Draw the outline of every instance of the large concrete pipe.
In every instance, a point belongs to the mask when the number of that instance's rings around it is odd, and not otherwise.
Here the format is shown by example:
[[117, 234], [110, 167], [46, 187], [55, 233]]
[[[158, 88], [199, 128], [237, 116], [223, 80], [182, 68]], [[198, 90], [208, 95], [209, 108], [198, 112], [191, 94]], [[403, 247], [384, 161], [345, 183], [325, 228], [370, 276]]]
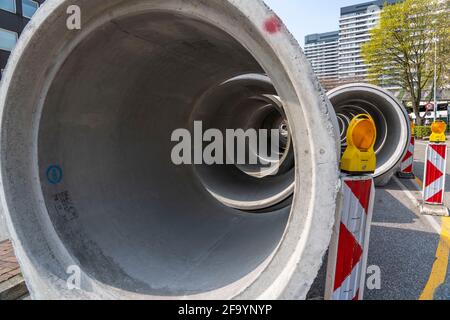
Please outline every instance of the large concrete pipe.
[[376, 123], [377, 129], [377, 141], [375, 146], [375, 150], [377, 155], [377, 169], [375, 173], [375, 180], [377, 185], [382, 186], [388, 183], [392, 177], [398, 170], [401, 163], [407, 151], [411, 134], [411, 130], [410, 121], [405, 107], [389, 92], [379, 87], [367, 84], [362, 84], [358, 83], [345, 85], [334, 89], [329, 92], [328, 96], [336, 112], [338, 119], [341, 138], [342, 148], [346, 148], [346, 134], [349, 124], [353, 117], [359, 114], [370, 114]]
[[[305, 298], [321, 264], [331, 236], [338, 185], [338, 166], [339, 140], [334, 130], [335, 114], [297, 43], [271, 11], [260, 0], [47, 0], [25, 29], [5, 69], [0, 94], [1, 122], [1, 201], [18, 258], [33, 298], [63, 299], [176, 299], [180, 298], [205, 299], [288, 299]], [[212, 167], [176, 165], [171, 160], [171, 134], [176, 128], [191, 128], [195, 120], [201, 120], [208, 126], [280, 127], [286, 138], [277, 176], [259, 176], [249, 167]], [[67, 30], [67, 7], [75, 4], [81, 8], [81, 30]], [[80, 288], [73, 290], [65, 281], [76, 276], [77, 266], [81, 272]]]

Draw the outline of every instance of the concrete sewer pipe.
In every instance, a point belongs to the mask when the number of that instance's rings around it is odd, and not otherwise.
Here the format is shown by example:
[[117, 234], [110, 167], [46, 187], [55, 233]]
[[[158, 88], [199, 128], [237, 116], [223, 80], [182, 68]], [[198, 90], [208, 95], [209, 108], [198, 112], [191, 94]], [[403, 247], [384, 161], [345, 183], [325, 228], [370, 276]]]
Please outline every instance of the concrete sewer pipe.
[[351, 120], [358, 114], [370, 114], [374, 120], [377, 128], [377, 139], [375, 147], [375, 151], [377, 155], [377, 169], [375, 173], [375, 181], [378, 186], [383, 186], [387, 184], [398, 170], [401, 163], [407, 151], [411, 135], [411, 127], [409, 117], [405, 108], [402, 103], [395, 98], [391, 93], [379, 87], [367, 84], [358, 83], [345, 85], [334, 89], [328, 92], [328, 96], [335, 110], [338, 119], [342, 150], [346, 149], [346, 133]]
[[[24, 30], [4, 72], [0, 92], [1, 202], [12, 241], [33, 299], [304, 299], [317, 274], [330, 241], [339, 186], [338, 162], [340, 150], [339, 130], [344, 130], [347, 117], [361, 108], [370, 113], [390, 109], [387, 102], [370, 93], [355, 97], [344, 89], [329, 96], [338, 109], [338, 117], [320, 86], [298, 44], [275, 15], [262, 1], [224, 0], [81, 0], [77, 1], [47, 0]], [[281, 142], [278, 175], [258, 176], [259, 168], [240, 166], [175, 166], [171, 160], [171, 133], [178, 128], [192, 129], [193, 121], [202, 121], [206, 128], [279, 128], [288, 132]], [[81, 30], [67, 29], [68, 7], [74, 3], [82, 10]], [[379, 120], [388, 129], [393, 122], [388, 114]], [[71, 290], [80, 270], [80, 288]], [[407, 137], [406, 131], [398, 134], [399, 139]], [[389, 136], [379, 146], [390, 144]]]

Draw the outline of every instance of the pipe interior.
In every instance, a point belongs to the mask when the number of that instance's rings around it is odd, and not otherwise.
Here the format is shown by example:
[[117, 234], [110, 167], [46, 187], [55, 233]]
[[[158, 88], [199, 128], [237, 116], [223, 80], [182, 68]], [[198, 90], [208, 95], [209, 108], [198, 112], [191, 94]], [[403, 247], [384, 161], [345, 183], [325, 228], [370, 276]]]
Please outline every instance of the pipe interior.
[[329, 98], [337, 114], [343, 150], [346, 148], [346, 135], [349, 123], [353, 118], [359, 114], [369, 114], [374, 120], [377, 130], [377, 139], [374, 147], [377, 157], [377, 167], [376, 176], [380, 176], [390, 170], [402, 159], [405, 147], [404, 142], [407, 136], [407, 121], [401, 106], [396, 103], [393, 99], [381, 92], [372, 89], [362, 88], [364, 89], [351, 88], [351, 89], [333, 93]]
[[[233, 295], [256, 279], [255, 271], [269, 261], [281, 241], [290, 213], [290, 204], [271, 207], [257, 214], [236, 209], [221, 202], [208, 191], [205, 175], [223, 193], [239, 190], [260, 199], [268, 193], [275, 194], [293, 182], [292, 170], [282, 170], [279, 177], [260, 178], [249, 175], [242, 169], [234, 176], [225, 175], [219, 168], [203, 168], [217, 173], [202, 175], [201, 169], [189, 165], [175, 166], [171, 160], [171, 134], [175, 129], [191, 127], [194, 120], [208, 120], [215, 123], [240, 117], [235, 107], [246, 108], [235, 101], [228, 92], [219, 100], [202, 101], [202, 97], [228, 80], [240, 75], [265, 73], [245, 47], [217, 27], [189, 17], [167, 12], [153, 12], [111, 21], [92, 33], [72, 52], [57, 74], [47, 95], [40, 124], [38, 153], [42, 189], [50, 217], [61, 240], [86, 274], [100, 282], [122, 290], [148, 295], [177, 297], [205, 293], [231, 286]], [[236, 85], [233, 89], [249, 98], [276, 93], [271, 85]], [[228, 118], [216, 114], [218, 107], [225, 113]], [[56, 167], [61, 169], [60, 175], [52, 176]], [[269, 103], [254, 100], [260, 107]], [[228, 298], [224, 291], [222, 298]]]
[[[269, 135], [271, 130], [278, 130], [278, 143], [272, 145], [268, 138], [266, 152], [261, 153], [259, 147], [260, 141], [255, 139], [250, 143], [251, 138], [246, 139], [246, 160], [244, 164], [239, 164], [236, 154], [229, 154], [225, 144], [223, 154], [235, 164], [231, 165], [196, 165], [196, 171], [199, 178], [210, 193], [225, 205], [244, 210], [251, 211], [266, 209], [279, 204], [292, 195], [295, 181], [293, 148], [290, 139], [290, 133], [286, 118], [281, 101], [277, 96], [270, 79], [260, 75], [248, 74], [231, 79], [217, 86], [211, 87], [199, 100], [195, 107], [192, 119], [201, 120], [203, 125], [203, 130], [218, 129], [225, 138], [227, 129], [244, 130], [256, 128], [266, 130]], [[258, 160], [257, 164], [249, 164], [249, 153], [255, 154], [253, 158]]]

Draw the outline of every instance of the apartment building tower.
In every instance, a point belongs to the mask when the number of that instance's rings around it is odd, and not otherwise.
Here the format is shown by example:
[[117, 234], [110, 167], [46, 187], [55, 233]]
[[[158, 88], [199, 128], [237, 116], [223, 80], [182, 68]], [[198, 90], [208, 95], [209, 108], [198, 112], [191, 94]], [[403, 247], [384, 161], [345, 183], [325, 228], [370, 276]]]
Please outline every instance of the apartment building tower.
[[338, 61], [339, 69], [338, 73], [339, 81], [343, 82], [355, 80], [360, 81], [366, 81], [368, 70], [361, 57], [361, 48], [362, 44], [370, 40], [370, 30], [374, 28], [379, 23], [380, 15], [385, 4], [395, 4], [404, 0], [377, 0], [354, 5], [341, 8], [339, 23], [339, 56]]
[[309, 35], [305, 37], [305, 53], [312, 65], [314, 71], [324, 86], [328, 84], [336, 83], [338, 79], [339, 37], [339, 31], [338, 31]]

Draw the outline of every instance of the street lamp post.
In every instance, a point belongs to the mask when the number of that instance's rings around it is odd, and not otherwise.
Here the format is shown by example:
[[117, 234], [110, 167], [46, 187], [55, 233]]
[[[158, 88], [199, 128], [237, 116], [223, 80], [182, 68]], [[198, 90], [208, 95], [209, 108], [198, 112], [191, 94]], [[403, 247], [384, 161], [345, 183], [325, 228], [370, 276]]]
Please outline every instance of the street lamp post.
[[437, 101], [437, 41], [438, 43], [437, 38], [436, 36], [434, 39], [434, 63], [434, 120], [436, 123], [437, 117], [438, 108]]

